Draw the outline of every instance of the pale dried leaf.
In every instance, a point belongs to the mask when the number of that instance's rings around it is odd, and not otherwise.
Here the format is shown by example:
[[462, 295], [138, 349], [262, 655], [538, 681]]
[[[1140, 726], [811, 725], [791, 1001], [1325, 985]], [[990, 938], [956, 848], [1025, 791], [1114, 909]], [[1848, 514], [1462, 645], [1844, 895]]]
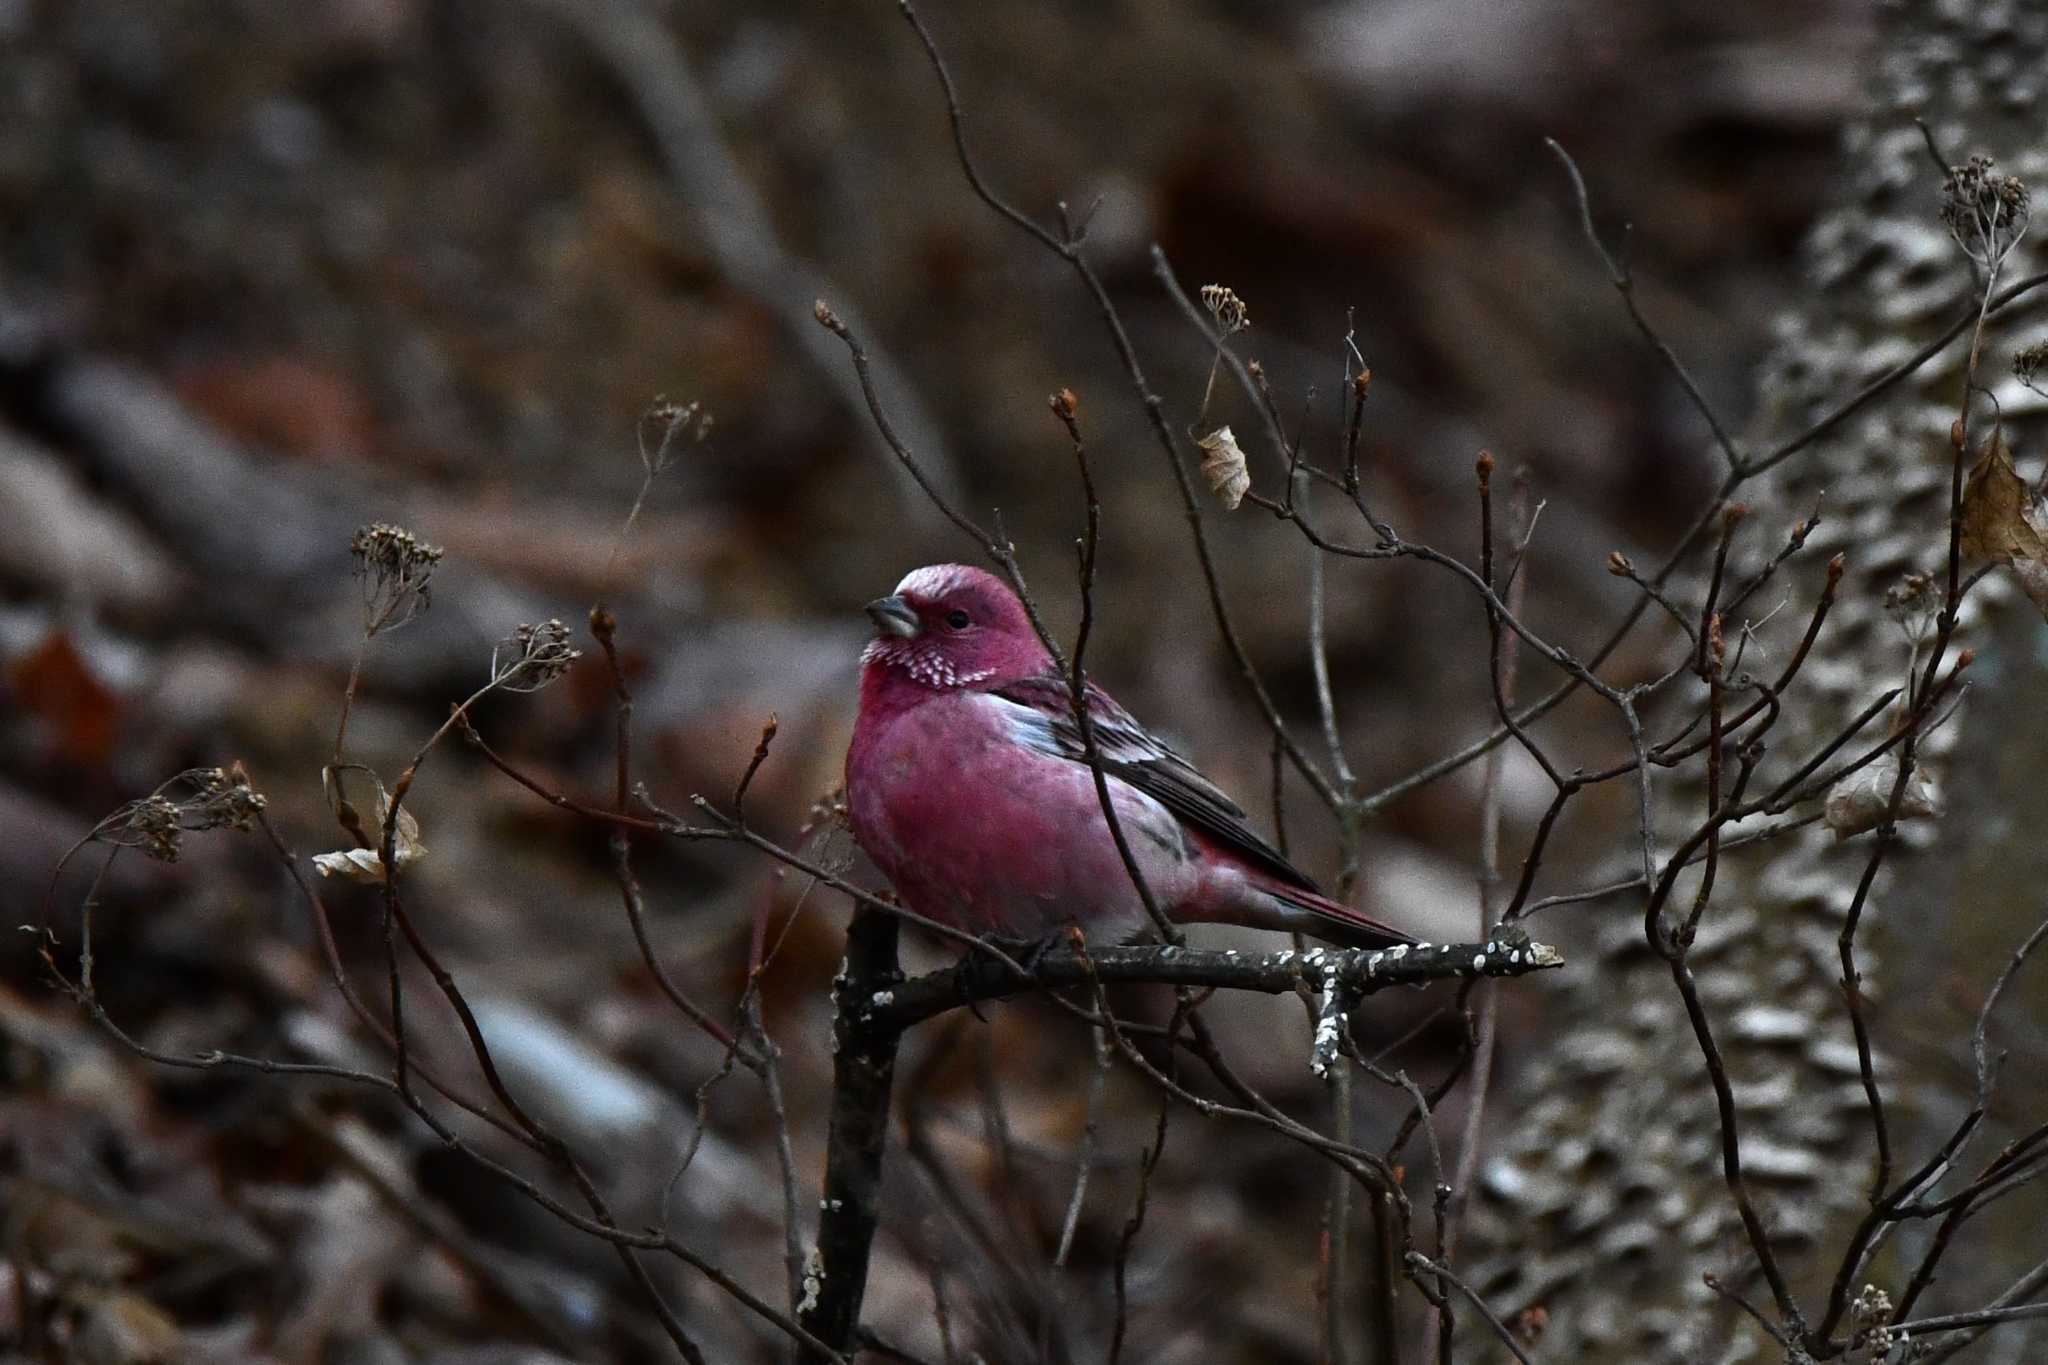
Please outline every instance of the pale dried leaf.
[[1205, 453], [1201, 469], [1212, 491], [1227, 510], [1235, 510], [1241, 503], [1250, 486], [1246, 457], [1229, 426], [1225, 425], [1198, 439], [1198, 444]]
[[[315, 855], [312, 860], [322, 877], [335, 876], [367, 885], [382, 885], [385, 880], [380, 852], [373, 849], [356, 848]], [[419, 824], [411, 811], [402, 807], [398, 813], [394, 854], [395, 865], [401, 872], [420, 860], [428, 850], [419, 839]], [[389, 806], [380, 789], [378, 830], [382, 829], [382, 819]]]
[[368, 885], [381, 885], [383, 880], [381, 858], [377, 852], [366, 849], [351, 849], [313, 855], [312, 862], [323, 877], [334, 876]]
[[[1840, 840], [1884, 824], [1899, 775], [1899, 763], [1895, 754], [1886, 754], [1843, 779], [1830, 791], [1824, 806], [1824, 821]], [[1923, 770], [1915, 767], [1900, 797], [1898, 820], [1935, 817], [1940, 814], [1939, 798]]]

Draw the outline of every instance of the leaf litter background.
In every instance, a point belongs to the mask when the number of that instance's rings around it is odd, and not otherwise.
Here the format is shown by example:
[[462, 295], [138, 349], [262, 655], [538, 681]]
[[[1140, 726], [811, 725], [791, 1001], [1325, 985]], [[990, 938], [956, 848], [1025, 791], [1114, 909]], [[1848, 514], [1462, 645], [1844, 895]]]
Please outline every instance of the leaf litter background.
[[[977, 513], [997, 505], [1058, 627], [1071, 630], [1079, 496], [1045, 394], [1075, 389], [1107, 511], [1094, 673], [1248, 799], [1267, 790], [1266, 742], [1218, 647], [1177, 505], [1098, 323], [1066, 274], [972, 202], [956, 170], [930, 72], [892, 5], [597, 5], [641, 20], [623, 67], [598, 26], [551, 4], [439, 0], [3, 0], [0, 25], [0, 911], [31, 924], [58, 856], [98, 818], [184, 767], [244, 760], [301, 855], [337, 845], [317, 784], [355, 637], [347, 537], [360, 522], [395, 520], [449, 551], [430, 614], [371, 651], [351, 753], [389, 775], [484, 672], [492, 639], [610, 593], [638, 695], [639, 773], [666, 804], [728, 793], [771, 710], [782, 730], [748, 809], [787, 842], [839, 777], [865, 602], [914, 565], [969, 552], [885, 461], [836, 357], [799, 323], [822, 294], [909, 376], [891, 395], [936, 474]], [[1375, 374], [1366, 441], [1379, 499], [1406, 535], [1471, 552], [1470, 462], [1484, 445], [1547, 501], [1532, 563], [1531, 617], [1562, 630], [1625, 590], [1599, 568], [1608, 550], [1663, 545], [1708, 487], [1705, 434], [1633, 335], [1579, 236], [1544, 134], [1579, 156], [1607, 230], [1628, 219], [1645, 304], [1727, 413], [1742, 416], [1767, 317], [1798, 288], [1794, 247], [1818, 206], [1872, 33], [1861, 6], [1341, 3], [1131, 4], [932, 6], [987, 173], [1027, 209], [1096, 203], [1090, 242], [1177, 424], [1192, 418], [1206, 357], [1151, 280], [1148, 244], [1161, 242], [1187, 286], [1227, 282], [1251, 305], [1248, 347], [1328, 450], [1349, 325]], [[26, 934], [8, 941], [0, 997], [0, 1138], [10, 1263], [0, 1273], [0, 1340], [20, 1343], [21, 1274], [60, 1304], [50, 1327], [79, 1360], [470, 1361], [658, 1358], [667, 1350], [602, 1249], [499, 1189], [372, 1095], [245, 1075], [140, 1065], [45, 986]], [[478, 1006], [512, 1084], [590, 1155], [631, 1224], [658, 1216], [773, 1299], [784, 1291], [770, 1120], [750, 1081], [714, 1086], [695, 1165], [667, 1187], [719, 1049], [664, 1005], [630, 943], [600, 834], [560, 818], [450, 744], [425, 769], [413, 905]], [[1088, 1040], [1044, 1008], [1012, 1004], [928, 1030], [905, 1051], [890, 1204], [867, 1320], [930, 1356], [935, 1265], [958, 1339], [1000, 1359], [1037, 1356], [1039, 1303], [1058, 1307], [1057, 1350], [1093, 1357], [1108, 1323], [1107, 1273], [1155, 1109], [1143, 1086], [1112, 1075], [1097, 1170], [1069, 1272], [1046, 1270], [1086, 1111]], [[102, 990], [118, 1019], [151, 1045], [376, 1064], [328, 984], [286, 878], [251, 840], [214, 835], [173, 866], [119, 862], [99, 912]], [[1178, 1117], [1131, 1267], [1131, 1359], [1315, 1359], [1321, 1174], [1283, 1143]], [[821, 1169], [828, 1001], [844, 906], [733, 850], [640, 847], [661, 955], [703, 1001], [733, 1000], [756, 912], [799, 913], [766, 987], [805, 1181]], [[1483, 620], [1418, 566], [1333, 566], [1329, 626], [1341, 715], [1368, 785], [1397, 778], [1485, 725]], [[1476, 772], [1399, 802], [1372, 831], [1364, 904], [1444, 939], [1473, 932]], [[1211, 520], [1242, 629], [1290, 713], [1311, 733], [1300, 541], [1249, 509]], [[611, 767], [609, 689], [589, 661], [563, 684], [481, 709], [492, 742], [571, 792], [603, 791]], [[1262, 1000], [1213, 1007], [1240, 1064], [1282, 1102], [1318, 1113], [1298, 1006]], [[717, 429], [664, 478], [603, 581], [637, 479], [635, 419], [658, 394], [706, 403]], [[713, 1359], [774, 1359], [780, 1345], [695, 1276], [665, 1281]], [[381, 973], [372, 893], [325, 887], [358, 977]], [[1556, 885], [1577, 885], [1627, 809], [1582, 812]], [[1542, 988], [1506, 994], [1504, 1067], [1542, 1037]], [[1293, 848], [1328, 875], [1334, 838], [1290, 789]], [[1546, 789], [1508, 764], [1509, 856]], [[421, 1003], [420, 1043], [459, 1072], [459, 1035]], [[1555, 722], [1593, 762], [1616, 738], [1583, 711]], [[1375, 1004], [1388, 1038], [1439, 1001]], [[1438, 1026], [1407, 1058], [1426, 1071], [1453, 1040]], [[1253, 486], [1276, 490], [1272, 452], [1252, 451]], [[56, 896], [66, 934], [82, 881]], [[1214, 415], [1257, 428], [1232, 394]]]

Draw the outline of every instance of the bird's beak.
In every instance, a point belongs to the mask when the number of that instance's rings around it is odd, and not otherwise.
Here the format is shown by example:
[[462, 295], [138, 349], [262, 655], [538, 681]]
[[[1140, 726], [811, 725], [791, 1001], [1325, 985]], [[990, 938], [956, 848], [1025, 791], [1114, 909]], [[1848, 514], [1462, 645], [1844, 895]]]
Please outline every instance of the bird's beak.
[[915, 609], [902, 596], [887, 596], [868, 603], [864, 609], [876, 627], [878, 634], [906, 638], [917, 636], [922, 626]]

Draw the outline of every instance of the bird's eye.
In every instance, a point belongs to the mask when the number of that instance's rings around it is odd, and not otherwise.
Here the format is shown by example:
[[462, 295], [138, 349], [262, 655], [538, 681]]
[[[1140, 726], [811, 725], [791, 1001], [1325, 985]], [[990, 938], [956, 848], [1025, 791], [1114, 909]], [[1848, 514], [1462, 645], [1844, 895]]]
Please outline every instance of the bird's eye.
[[970, 615], [964, 610], [956, 609], [948, 613], [946, 621], [950, 628], [957, 631], [966, 629], [971, 624]]

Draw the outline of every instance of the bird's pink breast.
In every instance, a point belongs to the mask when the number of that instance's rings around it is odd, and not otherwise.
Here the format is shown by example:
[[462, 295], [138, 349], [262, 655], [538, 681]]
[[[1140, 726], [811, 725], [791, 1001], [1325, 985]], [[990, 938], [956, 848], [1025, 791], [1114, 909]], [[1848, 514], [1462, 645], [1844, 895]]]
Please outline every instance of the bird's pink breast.
[[[1098, 942], [1129, 938], [1145, 926], [1143, 910], [1107, 830], [1088, 768], [1020, 745], [1005, 717], [1005, 704], [984, 694], [964, 690], [908, 696], [864, 695], [861, 721], [848, 756], [849, 809], [856, 837], [914, 911], [973, 932], [1033, 939], [1076, 921]], [[1194, 893], [1198, 873], [1172, 816], [1147, 798], [1116, 782], [1114, 795], [1126, 834], [1159, 900], [1170, 906]]]

